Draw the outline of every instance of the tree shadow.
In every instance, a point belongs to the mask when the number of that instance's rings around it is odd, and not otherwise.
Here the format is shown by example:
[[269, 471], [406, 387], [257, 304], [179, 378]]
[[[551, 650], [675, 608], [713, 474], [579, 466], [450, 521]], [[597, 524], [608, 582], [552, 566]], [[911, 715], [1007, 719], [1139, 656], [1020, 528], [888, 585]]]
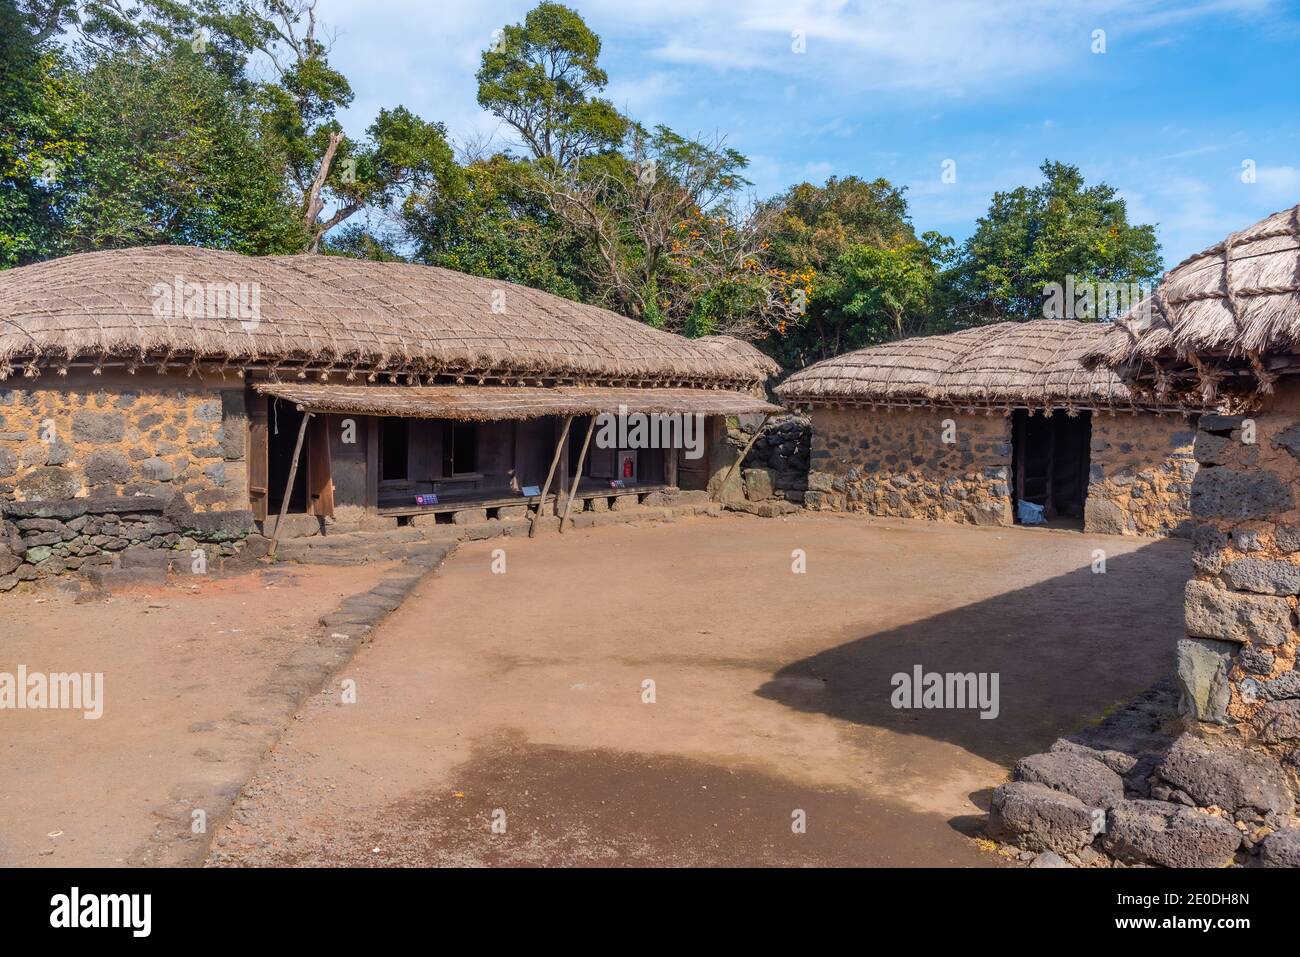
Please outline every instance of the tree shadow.
[[[951, 743], [1007, 767], [1024, 755], [1047, 749], [1056, 738], [1095, 723], [1174, 670], [1176, 642], [1183, 634], [1183, 588], [1190, 571], [1188, 543], [1164, 538], [1107, 561], [1105, 574], [1096, 574], [1090, 566], [899, 627], [869, 634], [781, 667], [756, 693], [802, 712], [821, 713], [860, 725]], [[917, 664], [926, 672], [997, 673], [999, 712], [995, 719], [981, 719], [978, 709], [898, 709], [891, 705], [892, 675], [912, 672]]]

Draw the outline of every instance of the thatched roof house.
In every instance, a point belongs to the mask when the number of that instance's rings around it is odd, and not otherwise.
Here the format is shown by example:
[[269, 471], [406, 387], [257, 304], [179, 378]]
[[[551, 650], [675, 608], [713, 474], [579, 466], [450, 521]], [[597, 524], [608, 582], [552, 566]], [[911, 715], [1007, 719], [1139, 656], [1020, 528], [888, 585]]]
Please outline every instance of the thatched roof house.
[[[300, 513], [353, 526], [514, 519], [555, 507], [604, 509], [676, 497], [678, 488], [716, 493], [731, 474], [724, 416], [778, 411], [763, 398], [762, 385], [778, 366], [752, 346], [728, 337], [684, 338], [610, 312], [525, 287], [423, 266], [313, 255], [254, 258], [202, 248], [158, 247], [88, 253], [0, 272], [0, 511], [77, 512], [87, 500], [107, 514], [144, 515], [162, 501], [199, 513], [238, 513], [281, 529], [277, 516]], [[75, 547], [53, 542], [34, 545], [37, 560], [76, 568], [82, 549], [126, 547], [127, 539], [74, 535]], [[657, 432], [624, 427], [611, 440], [595, 429], [602, 414], [656, 419]], [[148, 544], [171, 544], [160, 532]]]
[[742, 387], [756, 384], [777, 370], [776, 364], [749, 345], [725, 336], [688, 340], [605, 310], [522, 286], [424, 266], [313, 255], [254, 258], [222, 251], [184, 247], [154, 247], [83, 254], [0, 272], [0, 380], [19, 368], [36, 375], [42, 366], [138, 367], [162, 364], [186, 370], [199, 362], [262, 367], [275, 374], [362, 380], [429, 378], [522, 384], [594, 382], [666, 386]]
[[1158, 535], [1182, 529], [1192, 474], [1191, 435], [1182, 417], [1150, 415], [1196, 411], [1131, 389], [1109, 368], [1086, 369], [1079, 359], [1108, 333], [1105, 325], [1065, 320], [987, 325], [950, 334], [909, 339], [859, 350], [815, 364], [791, 376], [775, 389], [785, 403], [810, 412], [812, 420], [812, 468], [806, 500], [812, 507], [1000, 525], [1017, 522], [1024, 502], [1041, 509], [1048, 520], [1079, 521], [1092, 531]]
[[1182, 712], [1200, 721], [1226, 727], [1231, 733], [1217, 737], [1264, 751], [1284, 764], [1300, 745], [1300, 697], [1289, 682], [1300, 646], [1293, 606], [1300, 564], [1300, 208], [1296, 205], [1240, 230], [1168, 271], [1147, 307], [1126, 314], [1083, 360], [1092, 367], [1109, 367], [1156, 397], [1196, 397], [1220, 408], [1200, 417], [1194, 446], [1198, 469], [1190, 498], [1190, 511], [1198, 523], [1192, 575], [1185, 588], [1185, 637], [1178, 642], [1177, 657]]
[[1189, 394], [1208, 404], [1223, 399], [1231, 403], [1259, 389], [1267, 392], [1278, 375], [1300, 371], [1300, 212], [1300, 204], [1267, 217], [1180, 263], [1165, 275], [1150, 299], [1115, 321], [1108, 334], [1085, 353], [1084, 362], [1091, 368], [1113, 368], [1135, 387], [1158, 399], [1178, 401]]
[[789, 377], [775, 389], [786, 402], [806, 407], [818, 405], [942, 406], [960, 409], [1133, 409], [1156, 405], [1147, 397], [1136, 395], [1109, 369], [1088, 370], [1080, 362], [1081, 357], [1100, 343], [1108, 331], [1104, 325], [1055, 318], [1026, 322], [1004, 322], [942, 335], [912, 338], [858, 350], [814, 364]]

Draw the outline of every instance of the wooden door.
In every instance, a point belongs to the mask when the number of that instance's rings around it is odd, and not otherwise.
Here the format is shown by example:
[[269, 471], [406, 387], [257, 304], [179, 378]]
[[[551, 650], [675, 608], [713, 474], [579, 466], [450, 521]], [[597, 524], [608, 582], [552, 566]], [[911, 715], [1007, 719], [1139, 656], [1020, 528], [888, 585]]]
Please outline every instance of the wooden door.
[[246, 398], [248, 437], [247, 446], [248, 464], [247, 471], [250, 508], [256, 521], [265, 521], [268, 516], [269, 476], [269, 443], [267, 399], [250, 391]]
[[308, 429], [307, 444], [307, 484], [309, 513], [322, 517], [334, 517], [334, 488], [332, 479], [327, 416], [313, 415]]

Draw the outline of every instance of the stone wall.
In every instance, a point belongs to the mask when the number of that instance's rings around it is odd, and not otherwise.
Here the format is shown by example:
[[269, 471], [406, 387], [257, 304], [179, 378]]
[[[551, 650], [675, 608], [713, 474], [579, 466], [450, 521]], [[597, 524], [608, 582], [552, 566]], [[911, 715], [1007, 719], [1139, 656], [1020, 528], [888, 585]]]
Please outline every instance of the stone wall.
[[0, 592], [8, 591], [25, 581], [33, 581], [70, 573], [95, 573], [122, 568], [167, 565], [141, 555], [142, 551], [171, 550], [176, 568], [191, 568], [198, 549], [202, 550], [209, 567], [234, 556], [257, 557], [264, 555], [266, 542], [257, 535], [249, 510], [192, 512], [179, 495], [167, 502], [152, 496], [139, 495], [108, 498], [78, 498], [55, 501], [5, 502], [0, 510]]
[[[811, 423], [807, 417], [800, 415], [782, 415], [769, 418], [760, 434], [754, 441], [742, 464], [746, 493], [752, 500], [774, 498], [802, 504], [807, 487], [811, 438]], [[738, 451], [744, 449], [754, 434], [752, 429], [746, 429], [743, 419], [738, 427], [730, 430], [728, 438]]]
[[62, 378], [49, 372], [34, 380], [12, 379], [0, 384], [0, 502], [147, 495], [167, 500], [179, 494], [194, 511], [247, 508], [246, 431], [243, 382], [236, 377], [208, 382], [181, 375], [160, 375], [146, 369], [134, 376], [108, 372], [99, 377], [77, 370]]
[[9, 591], [19, 583], [63, 574], [121, 568], [124, 556], [169, 549], [188, 563], [193, 550], [200, 547], [213, 562], [239, 554], [255, 529], [248, 509], [244, 385], [237, 377], [211, 382], [147, 370], [138, 374], [73, 372], [63, 378], [51, 373], [34, 380], [19, 379], [0, 384], [0, 591]]
[[1091, 420], [1091, 441], [1089, 485], [1085, 507], [1086, 530], [1090, 532], [1150, 536], [1191, 534], [1192, 521], [1188, 505], [1192, 484], [1197, 468], [1193, 453], [1195, 425], [1182, 415], [1114, 414], [1093, 413]]
[[1297, 647], [1296, 608], [1300, 587], [1300, 510], [1295, 493], [1300, 481], [1300, 381], [1284, 380], [1266, 409], [1250, 417], [1202, 416], [1196, 438], [1195, 455], [1200, 467], [1192, 486], [1191, 510], [1200, 523], [1194, 537], [1194, 577], [1186, 586], [1186, 638], [1179, 644], [1178, 669], [1185, 713], [1201, 721], [1221, 726], [1294, 767], [1300, 764], [1300, 673], [1295, 670]]
[[1010, 494], [1012, 455], [1011, 418], [1001, 415], [970, 414], [931, 408], [855, 409], [816, 408], [812, 414], [812, 437], [806, 508], [836, 511], [858, 511], [876, 515], [993, 525], [1013, 524]]

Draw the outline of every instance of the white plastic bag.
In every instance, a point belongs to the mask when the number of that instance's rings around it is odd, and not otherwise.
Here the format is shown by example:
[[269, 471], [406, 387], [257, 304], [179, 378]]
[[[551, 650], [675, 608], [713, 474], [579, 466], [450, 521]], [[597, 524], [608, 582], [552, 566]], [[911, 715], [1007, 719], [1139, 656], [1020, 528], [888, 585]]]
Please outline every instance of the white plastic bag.
[[1019, 499], [1017, 506], [1017, 515], [1020, 523], [1026, 525], [1045, 524], [1044, 511], [1045, 507]]

